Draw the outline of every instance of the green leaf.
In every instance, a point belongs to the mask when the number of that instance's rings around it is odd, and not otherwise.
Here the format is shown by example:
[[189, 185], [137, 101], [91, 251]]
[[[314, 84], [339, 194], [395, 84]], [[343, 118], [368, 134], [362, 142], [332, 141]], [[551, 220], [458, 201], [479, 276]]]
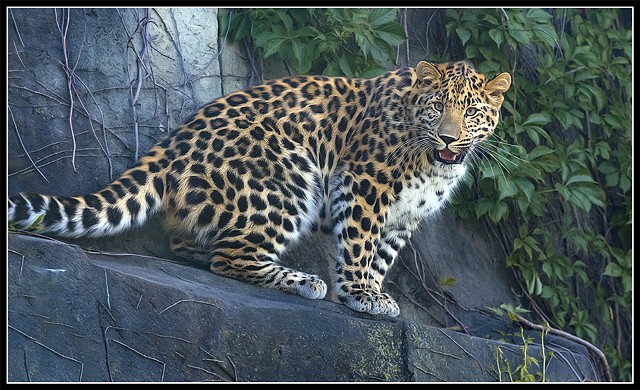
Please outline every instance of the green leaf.
[[369, 16], [369, 20], [371, 27], [375, 29], [388, 23], [396, 20], [397, 14], [397, 8], [375, 8], [370, 11]]
[[488, 22], [493, 25], [498, 25], [499, 23], [498, 19], [491, 15], [487, 14], [482, 17], [483, 20]]
[[286, 11], [276, 11], [276, 13], [284, 25], [287, 30], [291, 30], [293, 27], [293, 22], [290, 16], [288, 15], [287, 15]]
[[511, 181], [507, 180], [503, 174], [502, 176], [498, 176], [497, 182], [498, 186], [499, 194], [500, 194], [498, 199], [501, 200], [517, 195], [517, 188], [515, 184]]
[[41, 224], [44, 218], [45, 214], [44, 213], [39, 215], [29, 228], [41, 231], [45, 230], [44, 229], [44, 228]]
[[541, 157], [547, 156], [556, 153], [556, 151], [546, 146], [542, 145], [536, 147], [528, 153], [528, 160], [531, 161], [538, 159]]
[[331, 76], [340, 76], [344, 75], [344, 73], [341, 69], [339, 63], [339, 61], [330, 61], [327, 65], [322, 71], [322, 75]]
[[531, 8], [527, 10], [526, 15], [527, 13], [527, 18], [534, 22], [539, 23], [547, 23], [551, 21], [552, 17], [552, 15], [548, 13], [548, 12], [541, 8]]
[[360, 50], [364, 55], [365, 61], [368, 57], [369, 51], [369, 40], [367, 36], [363, 32], [358, 30], [359, 31], [355, 31], [354, 38], [360, 49]]
[[455, 31], [456, 31], [457, 34], [461, 41], [462, 45], [464, 45], [468, 42], [471, 37], [471, 32], [467, 29], [463, 27], [457, 27]]
[[497, 223], [508, 216], [509, 212], [509, 209], [506, 203], [497, 203], [493, 208], [488, 211], [488, 214], [491, 220], [495, 223]]
[[476, 58], [480, 56], [479, 49], [477, 46], [473, 45], [468, 45], [465, 49], [465, 57], [468, 59], [472, 59]]
[[386, 42], [389, 46], [396, 47], [404, 43], [406, 38], [404, 31], [400, 25], [396, 23], [389, 23], [389, 24], [382, 26], [378, 29], [374, 31], [375, 35]]
[[542, 292], [542, 283], [538, 275], [537, 274], [533, 274], [531, 279], [527, 281], [527, 288], [529, 295], [540, 295]]
[[492, 312], [501, 317], [504, 315], [504, 311], [501, 309], [500, 308], [484, 306], [486, 307], [484, 308]]
[[457, 281], [457, 279], [452, 277], [444, 276], [440, 282], [439, 285], [441, 287], [451, 287], [455, 285]]
[[528, 180], [528, 179], [520, 177], [514, 179], [514, 181], [517, 186], [525, 195], [528, 201], [531, 202], [534, 194], [535, 192], [535, 185]]
[[220, 14], [218, 21], [219, 35], [221, 36], [225, 36], [230, 25], [229, 21], [232, 14], [231, 12], [227, 12], [229, 13]]
[[265, 51], [263, 55], [265, 59], [279, 52], [284, 49], [284, 45], [287, 41], [286, 39], [278, 38], [274, 38], [270, 40], [266, 42], [265, 42], [263, 47]]
[[484, 215], [492, 208], [494, 203], [491, 199], [482, 197], [478, 200], [475, 205], [475, 210], [476, 218], [479, 218], [478, 219], [483, 215]]
[[358, 76], [362, 78], [371, 78], [376, 77], [382, 74], [388, 70], [389, 69], [376, 65], [372, 65], [370, 68], [366, 69], [359, 74]]
[[320, 35], [320, 33], [317, 28], [316, 28], [312, 26], [304, 26], [299, 29], [295, 30], [295, 35], [299, 37], [304, 37], [315, 38]]
[[558, 36], [552, 24], [542, 25], [539, 24], [532, 28], [533, 33], [538, 39], [544, 43], [550, 48], [554, 48], [559, 46]]
[[502, 31], [497, 29], [491, 29], [487, 32], [491, 38], [495, 43], [498, 49], [500, 49], [501, 45], [504, 40], [504, 35]]
[[564, 183], [566, 187], [567, 186], [574, 183], [595, 183], [595, 180], [589, 175], [581, 174], [577, 174], [579, 175], [570, 176], [566, 182]]
[[238, 42], [248, 36], [251, 30], [252, 21], [246, 12], [237, 13], [232, 11], [226, 14], [221, 15], [219, 29], [221, 36], [225, 36], [229, 31], [228, 37], [231, 42]]
[[587, 212], [590, 211], [592, 204], [601, 207], [606, 207], [605, 199], [606, 198], [603, 190], [595, 185], [587, 184], [575, 187], [565, 187], [556, 182], [556, 188], [566, 201]]
[[540, 112], [538, 113], [534, 113], [530, 115], [527, 119], [522, 125], [524, 127], [528, 125], [545, 125], [551, 122], [552, 121], [552, 117], [550, 113], [548, 112]]
[[531, 32], [526, 29], [523, 24], [519, 23], [512, 18], [507, 21], [507, 32], [509, 36], [518, 43], [525, 44], [529, 44], [532, 35]]
[[339, 67], [343, 74], [348, 77], [355, 77], [354, 72], [349, 61], [345, 55], [341, 55], [339, 62]]
[[554, 276], [554, 271], [552, 266], [550, 262], [544, 262], [542, 265], [542, 269], [545, 274], [550, 278]]
[[309, 71], [313, 63], [312, 62], [315, 56], [315, 48], [317, 47], [317, 43], [312, 42], [307, 44], [294, 40], [292, 41], [292, 46], [291, 46], [294, 58], [294, 66], [296, 70], [299, 74], [307, 74]]
[[608, 263], [604, 270], [603, 275], [613, 277], [619, 277], [623, 276], [624, 272], [622, 268], [617, 264], [613, 262], [609, 262], [611, 263]]
[[547, 285], [543, 286], [540, 296], [544, 299], [549, 299], [555, 295], [556, 295], [555, 291], [549, 286], [545, 286]]
[[495, 49], [491, 48], [487, 46], [479, 46], [478, 51], [479, 49], [480, 55], [481, 53], [485, 60], [489, 61], [493, 60], [496, 53]]
[[602, 207], [606, 207], [606, 196], [603, 190], [599, 187], [595, 185], [591, 185], [587, 186], [582, 186], [575, 189], [579, 191], [587, 197], [591, 203], [597, 206]]
[[382, 40], [378, 38], [372, 38], [368, 47], [370, 53], [374, 60], [380, 63], [389, 63], [391, 59], [391, 55], [388, 45]]

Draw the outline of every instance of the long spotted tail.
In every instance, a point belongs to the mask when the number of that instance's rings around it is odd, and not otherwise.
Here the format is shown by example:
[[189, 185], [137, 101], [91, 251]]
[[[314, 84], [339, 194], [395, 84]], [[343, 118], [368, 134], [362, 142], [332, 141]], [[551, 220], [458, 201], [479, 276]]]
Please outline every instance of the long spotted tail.
[[152, 151], [145, 156], [132, 168], [128, 170], [118, 179], [105, 188], [95, 193], [83, 196], [66, 197], [23, 193], [10, 197], [8, 204], [8, 220], [16, 227], [22, 229], [39, 228], [41, 232], [62, 237], [97, 237], [117, 234], [132, 227], [141, 225], [161, 208], [165, 189], [164, 180], [164, 167], [159, 164], [157, 155], [164, 155], [161, 150]]

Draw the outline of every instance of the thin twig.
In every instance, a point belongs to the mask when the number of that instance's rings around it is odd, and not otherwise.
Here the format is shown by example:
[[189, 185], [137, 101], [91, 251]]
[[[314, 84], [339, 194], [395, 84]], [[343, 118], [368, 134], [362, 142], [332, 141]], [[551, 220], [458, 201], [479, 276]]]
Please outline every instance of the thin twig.
[[13, 10], [10, 10], [10, 14], [16, 31], [16, 33], [20, 41], [22, 46], [25, 47], [24, 43], [22, 39], [16, 22], [13, 14]]
[[[429, 352], [440, 355], [447, 356], [453, 358], [457, 360], [462, 360], [462, 358], [458, 356], [448, 353], [427, 348], [429, 351]], [[420, 347], [415, 347], [418, 348]]]
[[247, 39], [243, 39], [243, 46], [247, 55], [251, 69], [252, 70], [249, 77], [248, 84], [249, 86], [253, 85], [255, 79], [257, 79], [256, 83], [261, 83], [262, 79], [261, 74], [256, 67], [256, 62], [254, 58], [250, 43]]
[[414, 363], [413, 362], [413, 366], [420, 371], [426, 374], [434, 377], [440, 381], [441, 382], [447, 382], [445, 379], [441, 378], [435, 374], [427, 371]]
[[[44, 167], [51, 164], [72, 157], [68, 156], [63, 156], [58, 158], [39, 165], [40, 168]], [[18, 170], [8, 175], [9, 177], [26, 173], [31, 171], [34, 168], [28, 167]], [[46, 159], [54, 155], [63, 153], [66, 151], [61, 151], [55, 153], [51, 155], [38, 160], [36, 163], [40, 163], [41, 161]], [[95, 157], [95, 155], [91, 154], [84, 155], [79, 153], [76, 157]], [[87, 149], [79, 149], [80, 152], [84, 150], [88, 151], [97, 150], [96, 148], [91, 148]]]
[[20, 56], [20, 53], [17, 47], [15, 40], [13, 40], [14, 48], [17, 56], [24, 70], [26, 67], [23, 61]]
[[504, 8], [500, 8], [500, 9], [504, 15], [507, 21], [509, 20], [509, 18]]
[[105, 251], [97, 250], [93, 249], [81, 248], [84, 252], [91, 254], [110, 256], [119, 256], [136, 257], [148, 259], [157, 260], [177, 264], [184, 264], [184, 261], [178, 261], [150, 255], [146, 255], [135, 253], [121, 253]]
[[[419, 281], [421, 287], [432, 299], [435, 302], [458, 324], [465, 333], [470, 334], [467, 328], [462, 321], [460, 321], [446, 305], [435, 297], [432, 291], [425, 282], [423, 272], [420, 271], [420, 265], [423, 264], [419, 253], [413, 245], [412, 241], [408, 240], [408, 248], [412, 250], [416, 271], [418, 274], [414, 273], [405, 263], [401, 257], [399, 258], [400, 262], [409, 272], [415, 278]], [[430, 314], [428, 310], [413, 299], [401, 289], [399, 290], [415, 305], [421, 308], [435, 319], [437, 320], [434, 316]], [[452, 301], [441, 294], [440, 294], [445, 300]], [[459, 306], [460, 306], [457, 302], [453, 302]]]
[[30, 374], [29, 373], [29, 369], [27, 361], [27, 357], [26, 350], [23, 349], [23, 359], [25, 368], [25, 372], [27, 377], [27, 382], [31, 382]]
[[417, 301], [411, 296], [403, 291], [397, 284], [391, 281], [386, 282], [390, 285], [396, 285], [401, 294], [403, 294], [411, 303], [425, 311], [433, 320], [439, 323], [439, 325], [445, 326], [445, 324], [438, 318], [434, 315], [424, 306]]
[[464, 352], [469, 356], [473, 358], [476, 362], [482, 371], [483, 367], [482, 364], [480, 362], [475, 356], [470, 353], [464, 348], [442, 329], [437, 329], [448, 338], [455, 344]]
[[429, 28], [431, 21], [437, 13], [439, 9], [435, 9], [429, 18], [426, 25], [425, 35], [426, 45], [426, 56], [428, 57], [430, 54], [429, 41], [430, 43], [429, 34]]
[[22, 273], [24, 261], [24, 257], [25, 258], [22, 254], [14, 250], [10, 249], [7, 251], [15, 254], [21, 256], [21, 262], [19, 274], [21, 277]]
[[513, 314], [519, 323], [524, 326], [534, 330], [543, 331], [568, 339], [586, 347], [591, 351], [594, 352], [599, 359], [602, 365], [606, 380], [612, 382], [609, 365], [606, 357], [601, 350], [589, 342], [583, 339], [561, 330], [555, 328], [547, 327], [533, 323], [516, 313], [510, 313]]
[[163, 368], [162, 369], [162, 373], [160, 382], [163, 382], [164, 378], [165, 371], [166, 365], [165, 363], [153, 357], [144, 354], [125, 344], [115, 339], [111, 339], [111, 341], [115, 342], [120, 345], [121, 345], [126, 348], [141, 356], [146, 358], [157, 362], [162, 364]]
[[105, 278], [105, 282], [107, 301], [107, 306], [111, 311], [110, 299], [110, 295], [108, 283], [108, 279], [106, 267], [104, 270], [103, 268]]
[[12, 112], [11, 107], [12, 106], [8, 105], [8, 110], [10, 114], [19, 142], [26, 155], [34, 168], [44, 179], [48, 184], [50, 182], [49, 181], [34, 162], [26, 148], [23, 142]]
[[[182, 80], [181, 88], [187, 88], [192, 91], [194, 90], [193, 82], [194, 76], [187, 71], [182, 53], [182, 49], [180, 43], [180, 36], [175, 17], [171, 10], [170, 14], [177, 37], [175, 40], [167, 24], [161, 14], [154, 9], [157, 18], [162, 26], [173, 46], [178, 56], [177, 62], [180, 64], [180, 68]], [[174, 88], [172, 88], [184, 98], [181, 102], [179, 109], [179, 116], [183, 115], [187, 100], [195, 103], [199, 104], [193, 97], [193, 93], [188, 94]], [[215, 59], [215, 57], [202, 66], [205, 68]], [[154, 78], [154, 85], [155, 85], [163, 89], [165, 88], [157, 84]], [[170, 127], [167, 119], [167, 128]], [[150, 67], [152, 69], [151, 64]]]
[[238, 382], [238, 379], [236, 366], [234, 362], [233, 362], [229, 356], [230, 355], [226, 355], [228, 361], [229, 361], [233, 368], [234, 374], [234, 381], [237, 382]]
[[113, 322], [113, 323], [117, 323], [117, 322], [114, 317], [110, 311], [110, 309], [106, 307], [102, 301], [98, 300], [98, 301], [102, 307], [106, 310], [107, 313], [110, 317]]
[[121, 332], [122, 331], [132, 332], [136, 334], [144, 334], [153, 336], [161, 338], [177, 340], [191, 345], [195, 344], [195, 342], [182, 338], [170, 335], [166, 335], [152, 332], [148, 331], [140, 331], [126, 328], [122, 327], [110, 326], [105, 329], [105, 336], [107, 330], [111, 329], [111, 328]]
[[[229, 376], [229, 378], [234, 378], [234, 375], [231, 375], [226, 368], [222, 365], [223, 361], [221, 360], [216, 359], [215, 356], [210, 353], [202, 348], [203, 347], [198, 347], [201, 351], [211, 357], [202, 359], [203, 361], [212, 362], [220, 368], [223, 372]], [[231, 361], [228, 355], [227, 354], [227, 358], [231, 363], [234, 369], [234, 374], [235, 372], [235, 365]], [[235, 375], [235, 380], [237, 383], [237, 375]]]
[[80, 364], [80, 371], [79, 380], [81, 383], [83, 372], [84, 364], [76, 359], [65, 355], [40, 342], [33, 337], [28, 335], [20, 330], [11, 325], [7, 325], [9, 329], [12, 329], [18, 333], [31, 340], [37, 344], [50, 351], [57, 355]]
[[137, 104], [141, 91], [144, 78], [142, 74], [142, 70], [146, 70], [144, 63], [144, 59], [148, 49], [147, 32], [147, 25], [146, 20], [148, 19], [148, 10], [144, 10], [147, 14], [141, 21], [139, 18], [139, 26], [142, 25], [140, 32], [143, 41], [143, 45], [141, 53], [135, 52], [137, 59], [137, 80], [135, 93], [131, 93], [131, 98], [134, 122], [134, 129], [135, 147], [134, 160], [139, 160], [139, 117], [137, 111]]
[[[549, 346], [547, 346], [552, 352], [553, 353], [553, 357], [558, 357], [564, 361], [576, 377], [578, 381], [582, 382], [583, 380], [584, 382], [584, 376], [581, 377], [578, 373], [574, 368], [567, 358], [563, 355], [562, 351], [559, 350]], [[575, 357], [571, 351], [565, 348], [562, 348], [568, 351], [573, 358], [574, 356], [574, 363], [575, 361]], [[549, 364], [552, 361], [550, 360]], [[560, 347], [562, 346], [557, 346]]]
[[[148, 42], [146, 39], [147, 34], [143, 31], [146, 29], [146, 21], [148, 17], [148, 9], [147, 12], [147, 17], [140, 19], [136, 12], [135, 12], [138, 23], [134, 32], [139, 30], [143, 40], [143, 46], [140, 53], [136, 51], [133, 41], [133, 36], [128, 31], [126, 27], [126, 23], [119, 9], [117, 11], [128, 39], [127, 47], [133, 51], [136, 57], [137, 73], [137, 82], [135, 93], [133, 90], [131, 75], [129, 71], [129, 67], [127, 67], [127, 73], [130, 84], [129, 88], [132, 110], [135, 143], [134, 160], [139, 160], [139, 119], [136, 106], [142, 87], [143, 79], [142, 72], [143, 68], [148, 75], [144, 62], [144, 58], [148, 48]], [[129, 51], [127, 51], [127, 56], [129, 55]]]
[[410, 52], [409, 39], [408, 26], [407, 28], [408, 22], [408, 9], [404, 7], [403, 13], [403, 17], [404, 31], [406, 36], [406, 40], [405, 42], [406, 46], [405, 51], [406, 58], [406, 62], [405, 66], [410, 66]]
[[[64, 59], [64, 63], [60, 62], [67, 77], [67, 84], [69, 95], [70, 108], [69, 113], [68, 120], [71, 133], [72, 145], [73, 150], [71, 160], [73, 171], [77, 172], [76, 163], [75, 165], [76, 151], [77, 147], [72, 118], [73, 118], [74, 105], [73, 92], [73, 73], [75, 70], [75, 66], [73, 69], [69, 67], [69, 62], [67, 46], [67, 35], [70, 22], [70, 9], [67, 7], [66, 14], [66, 23], [58, 21], [58, 16], [57, 9], [55, 10], [56, 19], [56, 23], [61, 35], [62, 44]], [[60, 17], [64, 19], [64, 11], [62, 11], [63, 16]]]
[[164, 267], [159, 267], [160, 270], [173, 277], [181, 280], [186, 282], [193, 283], [193, 280], [188, 279], [171, 273], [167, 271]]
[[106, 135], [107, 135], [107, 130], [104, 124], [105, 121], [104, 114], [101, 108], [93, 94], [86, 84], [79, 76], [75, 75], [78, 80], [85, 88], [90, 97], [91, 97], [99, 112], [101, 119], [101, 121], [97, 123], [101, 124], [103, 130], [103, 134], [104, 148], [98, 139], [93, 126], [93, 121], [91, 116], [88, 110], [78, 95], [78, 99], [86, 113], [89, 119], [89, 123], [95, 138], [97, 142], [100, 146], [104, 153], [107, 159], [109, 167], [109, 176], [110, 180], [113, 180], [113, 167]]
[[208, 361], [212, 361], [220, 364], [221, 363], [224, 361], [217, 359], [214, 358], [216, 357], [209, 352], [205, 350], [201, 347], [199, 346], [198, 348], [203, 352], [211, 357], [212, 358], [206, 358], [202, 360]]
[[221, 380], [226, 382], [227, 380], [223, 378], [219, 375], [217, 374], [200, 367], [195, 366], [188, 364], [186, 364], [186, 368], [187, 367], [203, 371], [216, 377], [220, 379]]
[[219, 309], [221, 309], [219, 306], [211, 302], [199, 301], [198, 300], [184, 299], [185, 300], [180, 300], [172, 304], [158, 313], [158, 314], [162, 314], [163, 313], [172, 307], [180, 303], [189, 302], [199, 303], [201, 304], [210, 305], [215, 307]]
[[[155, 52], [164, 57], [174, 61], [175, 59], [154, 47], [153, 42], [154, 39], [150, 36], [149, 29], [146, 30], [145, 38], [149, 43], [150, 50], [148, 54], [148, 73], [147, 77], [150, 77], [152, 84], [163, 91], [164, 95], [164, 113], [166, 120], [165, 128], [169, 128], [169, 113], [167, 89], [156, 81], [157, 78], [154, 71], [153, 62], [153, 53]], [[155, 118], [157, 114], [158, 106], [158, 101], [159, 101], [157, 89], [153, 88], [154, 98], [154, 111], [152, 116]], [[149, 16], [149, 23], [157, 24], [151, 21]], [[154, 8], [153, 10], [159, 17], [158, 13]]]
[[[12, 84], [8, 86], [10, 87], [8, 88], [14, 88], [26, 90], [33, 93], [53, 100], [60, 104], [68, 105], [68, 104], [65, 99], [58, 96], [51, 96], [46, 94], [42, 92], [36, 91], [27, 87], [22, 86], [13, 84]], [[34, 107], [32, 106], [27, 106], [30, 107]], [[35, 82], [39, 83], [38, 81]]]

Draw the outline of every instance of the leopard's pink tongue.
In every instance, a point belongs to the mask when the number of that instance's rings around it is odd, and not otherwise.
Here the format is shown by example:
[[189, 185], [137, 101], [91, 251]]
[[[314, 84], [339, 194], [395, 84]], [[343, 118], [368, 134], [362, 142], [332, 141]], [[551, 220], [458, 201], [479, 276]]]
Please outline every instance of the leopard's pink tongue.
[[457, 158], [458, 154], [451, 151], [447, 148], [444, 149], [439, 151], [438, 150], [439, 156], [442, 160], [450, 161], [454, 161]]

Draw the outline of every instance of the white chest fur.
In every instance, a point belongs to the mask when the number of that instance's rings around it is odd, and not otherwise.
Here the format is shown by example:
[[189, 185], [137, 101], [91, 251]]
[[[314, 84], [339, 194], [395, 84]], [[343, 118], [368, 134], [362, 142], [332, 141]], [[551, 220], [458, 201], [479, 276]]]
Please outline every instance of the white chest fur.
[[387, 215], [386, 226], [396, 229], [401, 229], [414, 230], [422, 219], [435, 212], [445, 205], [452, 191], [465, 173], [465, 169], [464, 165], [457, 165], [435, 170], [429, 173], [423, 173], [417, 174], [409, 180], [397, 196], [395, 200], [391, 205]]

